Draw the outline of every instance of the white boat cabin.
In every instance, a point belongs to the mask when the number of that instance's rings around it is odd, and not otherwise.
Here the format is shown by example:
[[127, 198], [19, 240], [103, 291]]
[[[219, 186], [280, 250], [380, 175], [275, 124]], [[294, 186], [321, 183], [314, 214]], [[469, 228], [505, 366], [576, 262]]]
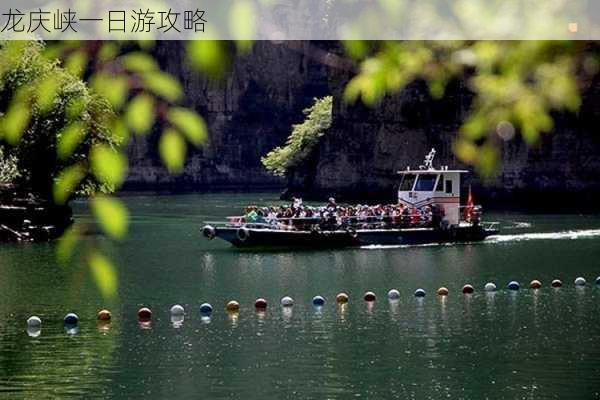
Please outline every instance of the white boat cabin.
[[440, 170], [433, 167], [433, 159], [435, 155], [435, 149], [432, 149], [425, 159], [424, 165], [421, 165], [418, 170], [411, 170], [408, 166], [406, 170], [397, 172], [403, 176], [398, 191], [398, 202], [410, 207], [423, 208], [421, 207], [436, 205], [443, 208], [444, 212], [443, 220], [450, 225], [458, 225], [460, 221], [460, 194], [461, 174], [469, 172], [465, 170], [449, 170], [447, 166], [442, 166]]

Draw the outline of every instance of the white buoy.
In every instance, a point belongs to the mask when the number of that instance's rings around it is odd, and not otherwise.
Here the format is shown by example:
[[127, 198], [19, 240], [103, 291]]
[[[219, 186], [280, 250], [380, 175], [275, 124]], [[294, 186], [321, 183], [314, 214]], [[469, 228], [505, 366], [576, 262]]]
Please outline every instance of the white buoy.
[[38, 328], [40, 327], [42, 322], [40, 318], [36, 316], [32, 316], [27, 319], [27, 326], [31, 328]]
[[170, 312], [172, 316], [181, 316], [185, 314], [185, 312], [184, 307], [178, 304], [171, 306]]
[[392, 300], [396, 300], [400, 298], [400, 293], [399, 291], [395, 289], [390, 289], [388, 293], [388, 299]]
[[294, 305], [294, 301], [290, 296], [286, 296], [281, 299], [281, 305], [284, 307], [290, 307]]
[[485, 284], [484, 289], [487, 292], [493, 292], [497, 290], [497, 288], [495, 284], [491, 282], [489, 282]]
[[577, 277], [574, 282], [575, 285], [578, 286], [584, 286], [586, 285], [586, 281], [585, 278], [581, 277]]

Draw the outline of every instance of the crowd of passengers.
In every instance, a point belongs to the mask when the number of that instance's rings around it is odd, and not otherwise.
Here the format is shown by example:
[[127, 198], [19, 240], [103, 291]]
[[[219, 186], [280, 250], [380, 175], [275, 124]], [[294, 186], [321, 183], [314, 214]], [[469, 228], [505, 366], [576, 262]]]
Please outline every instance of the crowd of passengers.
[[334, 198], [330, 198], [325, 206], [315, 207], [303, 204], [301, 199], [294, 199], [292, 204], [285, 206], [274, 206], [268, 207], [248, 206], [245, 214], [240, 222], [248, 224], [263, 224], [272, 225], [281, 229], [302, 229], [318, 227], [323, 230], [354, 228], [366, 229], [379, 228], [434, 226], [440, 226], [444, 213], [443, 207], [435, 206], [424, 206], [420, 208], [408, 206], [402, 204], [354, 205], [338, 205]]

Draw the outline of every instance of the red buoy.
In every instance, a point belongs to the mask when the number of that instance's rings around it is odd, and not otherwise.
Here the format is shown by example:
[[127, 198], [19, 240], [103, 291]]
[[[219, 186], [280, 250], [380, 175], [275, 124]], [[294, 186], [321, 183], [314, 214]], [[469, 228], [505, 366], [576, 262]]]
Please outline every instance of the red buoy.
[[267, 307], [267, 301], [263, 298], [258, 298], [255, 302], [255, 308], [258, 309], [266, 309]]
[[465, 294], [472, 294], [474, 292], [474, 288], [473, 286], [469, 284], [465, 284], [462, 289], [462, 292]]
[[146, 307], [145, 307], [138, 309], [138, 318], [141, 320], [150, 320], [152, 316], [152, 313], [150, 309]]
[[369, 302], [374, 301], [376, 300], [376, 296], [373, 292], [369, 291], [364, 294], [364, 300]]

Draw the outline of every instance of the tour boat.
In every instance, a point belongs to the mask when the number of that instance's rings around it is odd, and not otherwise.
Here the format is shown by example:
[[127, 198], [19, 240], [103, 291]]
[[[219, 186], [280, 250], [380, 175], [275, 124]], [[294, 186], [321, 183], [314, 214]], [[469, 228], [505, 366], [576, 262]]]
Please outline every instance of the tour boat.
[[[284, 247], [327, 248], [378, 245], [409, 245], [480, 241], [491, 235], [497, 234], [496, 223], [482, 223], [481, 218], [481, 206], [474, 205], [470, 189], [467, 202], [464, 206], [460, 205], [461, 176], [469, 171], [453, 170], [444, 165], [438, 169], [432, 167], [436, 150], [432, 149], [419, 169], [408, 169], [397, 172], [401, 176], [398, 192], [398, 204], [406, 211], [400, 216], [378, 216], [366, 217], [356, 216], [337, 218], [338, 223], [329, 223], [321, 217], [280, 218], [259, 223], [246, 221], [245, 217], [228, 217], [227, 221], [222, 223], [209, 223], [203, 227], [203, 235], [209, 239], [218, 238], [229, 242], [237, 247], [262, 248]], [[423, 219], [419, 210], [428, 210], [429, 218]]]

